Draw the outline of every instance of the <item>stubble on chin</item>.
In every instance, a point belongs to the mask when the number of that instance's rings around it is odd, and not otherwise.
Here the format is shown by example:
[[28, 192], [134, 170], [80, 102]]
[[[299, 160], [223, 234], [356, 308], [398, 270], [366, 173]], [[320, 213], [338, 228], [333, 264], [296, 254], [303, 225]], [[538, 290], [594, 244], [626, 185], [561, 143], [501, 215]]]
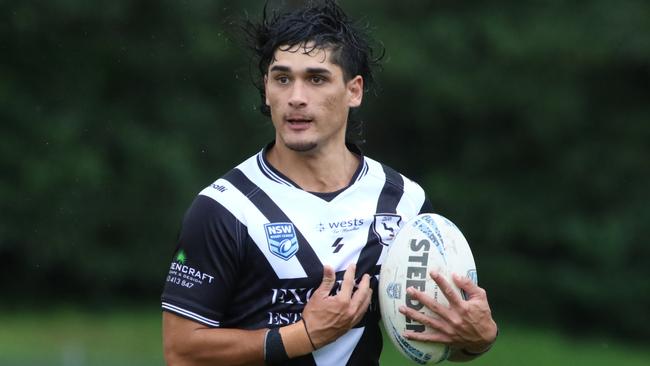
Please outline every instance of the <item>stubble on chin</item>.
[[317, 147], [317, 143], [315, 142], [297, 142], [293, 143], [285, 143], [285, 146], [289, 149], [296, 152], [308, 152], [313, 150]]

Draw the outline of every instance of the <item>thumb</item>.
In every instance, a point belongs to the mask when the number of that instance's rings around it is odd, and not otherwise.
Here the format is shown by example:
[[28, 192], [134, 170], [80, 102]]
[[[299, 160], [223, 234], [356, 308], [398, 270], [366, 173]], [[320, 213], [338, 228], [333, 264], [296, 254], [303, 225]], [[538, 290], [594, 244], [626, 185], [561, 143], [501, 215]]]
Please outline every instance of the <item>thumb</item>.
[[334, 285], [336, 281], [336, 278], [334, 270], [331, 266], [325, 265], [323, 268], [323, 278], [321, 284], [317, 290], [317, 292], [320, 292], [324, 293], [324, 296], [328, 296]]

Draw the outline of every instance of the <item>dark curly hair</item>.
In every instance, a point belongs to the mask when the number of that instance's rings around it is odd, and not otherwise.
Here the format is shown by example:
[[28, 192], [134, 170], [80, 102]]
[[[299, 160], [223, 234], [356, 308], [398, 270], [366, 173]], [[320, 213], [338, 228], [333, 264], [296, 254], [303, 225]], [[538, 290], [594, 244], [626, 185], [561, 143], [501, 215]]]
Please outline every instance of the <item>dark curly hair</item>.
[[[331, 50], [330, 61], [342, 68], [345, 83], [358, 75], [364, 79], [364, 92], [374, 91], [374, 73], [384, 55], [383, 47], [373, 45], [368, 33], [368, 26], [352, 22], [334, 0], [309, 1], [304, 7], [281, 13], [276, 10], [268, 14], [268, 1], [264, 7], [261, 20], [257, 22], [249, 20], [245, 22], [243, 28], [252, 51], [253, 61], [257, 64], [258, 74], [253, 77], [254, 83], [260, 94], [261, 100], [260, 112], [264, 115], [270, 117], [270, 109], [265, 103], [266, 97], [262, 80], [274, 58], [275, 51], [280, 47], [292, 48], [297, 45], [305, 46], [308, 42], [313, 49], [327, 48]], [[347, 129], [347, 141], [357, 143], [362, 142], [362, 122], [349, 117]], [[305, 53], [312, 50], [304, 49]]]

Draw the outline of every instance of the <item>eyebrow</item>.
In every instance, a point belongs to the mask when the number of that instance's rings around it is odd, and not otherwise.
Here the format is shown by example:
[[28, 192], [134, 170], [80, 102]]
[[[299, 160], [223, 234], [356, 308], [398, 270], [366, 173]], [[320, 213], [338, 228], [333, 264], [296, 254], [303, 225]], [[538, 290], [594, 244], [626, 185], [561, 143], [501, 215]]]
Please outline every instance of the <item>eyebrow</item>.
[[[308, 74], [322, 74], [331, 75], [331, 73], [328, 69], [324, 68], [317, 68], [309, 67], [305, 69]], [[291, 68], [287, 66], [279, 65], [275, 65], [270, 68], [269, 72], [291, 72]]]

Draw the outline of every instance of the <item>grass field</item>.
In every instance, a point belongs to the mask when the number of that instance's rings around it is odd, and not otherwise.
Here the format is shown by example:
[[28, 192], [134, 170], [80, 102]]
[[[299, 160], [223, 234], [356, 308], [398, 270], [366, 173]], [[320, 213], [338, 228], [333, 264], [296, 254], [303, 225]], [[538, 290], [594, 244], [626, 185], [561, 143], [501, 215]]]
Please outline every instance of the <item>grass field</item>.
[[[148, 309], [126, 310], [113, 313], [101, 314], [68, 310], [61, 310], [46, 312], [27, 312], [3, 311], [0, 316], [0, 365], [7, 366], [82, 366], [124, 365], [143, 366], [164, 365], [161, 353], [160, 316], [158, 307]], [[573, 339], [552, 331], [544, 331], [505, 324], [501, 324], [501, 335], [495, 348], [488, 354], [470, 364], [475, 366], [486, 365], [502, 366], [515, 365], [535, 366], [560, 365], [578, 366], [583, 365], [595, 366], [602, 365], [635, 366], [650, 365], [650, 351], [640, 347], [628, 347], [623, 344], [602, 339]], [[382, 357], [382, 365], [404, 365], [408, 364], [388, 342]]]

